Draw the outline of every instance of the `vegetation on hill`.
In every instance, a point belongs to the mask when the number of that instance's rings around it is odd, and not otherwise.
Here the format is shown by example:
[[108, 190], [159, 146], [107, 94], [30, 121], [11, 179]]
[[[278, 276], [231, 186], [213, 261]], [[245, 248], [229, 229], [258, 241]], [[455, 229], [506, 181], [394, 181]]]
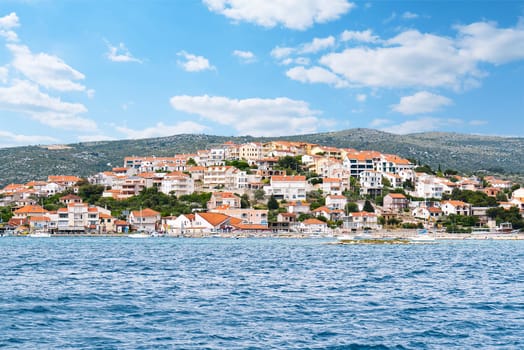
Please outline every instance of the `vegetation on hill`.
[[[396, 154], [405, 158], [417, 160], [417, 164], [426, 165], [433, 168], [454, 169], [463, 172], [482, 172], [524, 176], [524, 138], [508, 138], [447, 133], [425, 133], [405, 135], [397, 135], [369, 129], [351, 129], [337, 132], [289, 136], [275, 138], [229, 137], [195, 134], [185, 134], [159, 138], [134, 140], [105, 141], [73, 144], [57, 149], [48, 149], [47, 147], [31, 146], [0, 149], [0, 187], [12, 183], [24, 183], [31, 180], [45, 180], [48, 175], [71, 174], [84, 177], [122, 165], [126, 156], [172, 156], [178, 153], [192, 153], [198, 150], [219, 146], [228, 140], [239, 144], [256, 141], [263, 142], [271, 140], [285, 140], [306, 142], [329, 146], [379, 151], [385, 153]], [[282, 166], [300, 172], [300, 167], [297, 158], [296, 163], [292, 161]]]

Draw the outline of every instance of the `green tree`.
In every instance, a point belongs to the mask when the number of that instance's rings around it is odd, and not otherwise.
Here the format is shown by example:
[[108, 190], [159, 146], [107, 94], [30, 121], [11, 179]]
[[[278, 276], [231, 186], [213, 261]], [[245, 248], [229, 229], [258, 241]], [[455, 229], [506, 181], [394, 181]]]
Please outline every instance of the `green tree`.
[[88, 183], [80, 186], [79, 185], [78, 194], [82, 199], [83, 201], [87, 203], [92, 204], [96, 203], [101, 197], [104, 191], [104, 186], [100, 185], [93, 185]]
[[495, 197], [498, 202], [507, 202], [508, 200], [507, 195], [502, 191], [497, 193], [496, 197]]
[[373, 213], [375, 211], [370, 201], [368, 200], [366, 200], [363, 208], [363, 211]]
[[0, 218], [2, 221], [3, 222], [8, 222], [11, 218], [13, 216], [12, 207], [8, 206], [4, 206], [6, 207], [0, 207]]
[[241, 197], [241, 208], [250, 208], [251, 205], [249, 200], [249, 196], [247, 194], [243, 194]]
[[277, 210], [279, 208], [279, 204], [275, 197], [272, 195], [271, 195], [268, 201], [267, 206], [269, 210]]
[[189, 158], [186, 163], [186, 166], [197, 166], [197, 164], [195, 160], [196, 159], [190, 158]]
[[254, 191], [254, 198], [256, 202], [261, 201], [265, 198], [265, 194], [264, 190], [260, 189], [258, 189]]
[[251, 170], [251, 168], [247, 162], [243, 160], [233, 160], [231, 161], [225, 161], [225, 164], [228, 166], [232, 166], [242, 171], [250, 172]]
[[285, 156], [280, 158], [279, 159], [276, 167], [282, 170], [286, 170], [286, 173], [291, 173], [289, 174], [298, 173], [303, 173], [302, 166], [301, 156]]
[[358, 212], [359, 210], [358, 204], [354, 202], [349, 202], [346, 204], [345, 211], [347, 213]]

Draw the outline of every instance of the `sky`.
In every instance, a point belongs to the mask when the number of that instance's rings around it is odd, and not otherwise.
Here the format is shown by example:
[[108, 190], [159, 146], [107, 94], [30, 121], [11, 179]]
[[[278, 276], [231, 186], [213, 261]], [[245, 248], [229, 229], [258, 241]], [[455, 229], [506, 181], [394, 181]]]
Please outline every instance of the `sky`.
[[524, 1], [380, 1], [310, 0], [0, 0], [0, 147], [159, 137], [188, 133], [230, 136], [272, 136], [295, 135], [358, 128], [371, 128], [398, 134], [439, 131], [524, 138]]

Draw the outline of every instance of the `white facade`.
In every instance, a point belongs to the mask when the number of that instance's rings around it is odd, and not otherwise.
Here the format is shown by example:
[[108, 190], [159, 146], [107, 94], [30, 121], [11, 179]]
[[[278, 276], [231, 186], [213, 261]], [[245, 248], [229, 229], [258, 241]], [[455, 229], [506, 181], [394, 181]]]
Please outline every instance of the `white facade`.
[[382, 183], [382, 174], [376, 171], [366, 170], [367, 171], [362, 171], [359, 175], [360, 189], [360, 193], [364, 195], [372, 193], [377, 193], [381, 191], [383, 186]]
[[160, 191], [165, 194], [170, 194], [172, 191], [176, 196], [187, 195], [191, 194], [195, 191], [194, 184], [194, 180], [188, 175], [181, 173], [172, 173], [166, 175], [163, 179], [160, 187]]
[[346, 205], [347, 203], [347, 199], [345, 196], [339, 195], [330, 195], [326, 197], [325, 202], [326, 207], [333, 210], [334, 209], [338, 209], [345, 210]]
[[443, 191], [443, 187], [436, 177], [428, 174], [424, 174], [416, 177], [415, 190], [415, 196], [421, 198], [442, 198]]
[[276, 199], [295, 200], [306, 200], [306, 192], [307, 184], [305, 176], [271, 176], [270, 186], [265, 186], [264, 189], [266, 195], [274, 195]]

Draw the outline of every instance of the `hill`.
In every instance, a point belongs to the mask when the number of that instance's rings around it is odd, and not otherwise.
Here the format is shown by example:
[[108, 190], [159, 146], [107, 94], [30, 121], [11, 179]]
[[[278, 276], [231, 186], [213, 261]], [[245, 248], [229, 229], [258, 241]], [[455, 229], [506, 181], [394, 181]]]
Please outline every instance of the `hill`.
[[301, 141], [336, 147], [375, 150], [385, 153], [397, 154], [403, 157], [417, 160], [422, 164], [428, 164], [435, 169], [440, 165], [442, 169], [453, 169], [468, 173], [482, 171], [493, 173], [524, 175], [524, 138], [509, 138], [449, 133], [424, 133], [405, 135], [397, 135], [370, 129], [350, 129], [345, 131], [290, 136], [274, 138], [232, 137], [186, 134], [158, 138], [134, 140], [105, 141], [73, 144], [61, 146], [31, 146], [0, 149], [0, 187], [13, 182], [18, 183], [33, 180], [44, 180], [49, 175], [66, 174], [86, 176], [118, 166], [123, 166], [124, 156], [171, 156], [177, 153], [189, 153], [219, 145], [227, 141], [242, 143], [254, 141], [283, 140]]

